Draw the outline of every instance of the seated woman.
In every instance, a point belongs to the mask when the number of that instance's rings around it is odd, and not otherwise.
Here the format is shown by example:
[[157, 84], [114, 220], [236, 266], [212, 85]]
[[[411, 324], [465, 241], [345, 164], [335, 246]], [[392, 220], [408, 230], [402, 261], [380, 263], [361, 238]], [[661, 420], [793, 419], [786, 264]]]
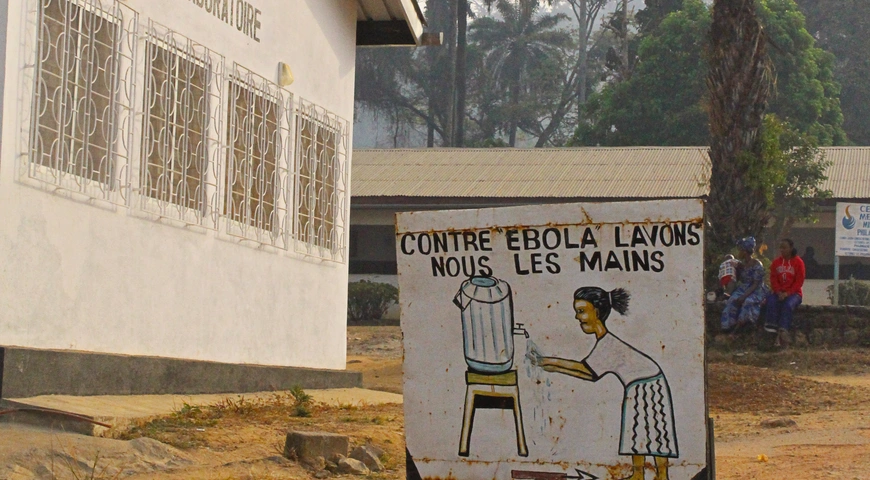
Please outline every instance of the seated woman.
[[721, 316], [721, 327], [723, 332], [734, 332], [745, 326], [753, 324], [757, 321], [760, 314], [761, 305], [767, 295], [767, 288], [764, 283], [765, 269], [761, 262], [754, 257], [756, 241], [753, 237], [747, 237], [737, 242], [738, 250], [737, 258], [740, 262], [737, 274], [737, 285], [726, 304]]
[[802, 302], [802, 288], [805, 278], [805, 264], [798, 255], [792, 239], [783, 239], [779, 244], [780, 255], [771, 265], [770, 275], [772, 292], [767, 299], [765, 330], [772, 333], [778, 333], [776, 345], [787, 347], [789, 342], [788, 334], [791, 327], [794, 311]]

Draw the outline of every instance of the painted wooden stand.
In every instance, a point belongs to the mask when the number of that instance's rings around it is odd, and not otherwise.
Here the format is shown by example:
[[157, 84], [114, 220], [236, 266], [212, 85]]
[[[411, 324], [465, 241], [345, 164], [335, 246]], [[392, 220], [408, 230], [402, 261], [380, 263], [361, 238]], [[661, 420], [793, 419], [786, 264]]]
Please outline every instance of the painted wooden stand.
[[500, 374], [483, 374], [472, 372], [466, 372], [466, 395], [459, 452], [459, 456], [469, 457], [470, 438], [473, 428], [475, 410], [479, 408], [500, 409], [512, 410], [515, 422], [518, 456], [528, 457], [528, 451], [525, 439], [516, 370]]

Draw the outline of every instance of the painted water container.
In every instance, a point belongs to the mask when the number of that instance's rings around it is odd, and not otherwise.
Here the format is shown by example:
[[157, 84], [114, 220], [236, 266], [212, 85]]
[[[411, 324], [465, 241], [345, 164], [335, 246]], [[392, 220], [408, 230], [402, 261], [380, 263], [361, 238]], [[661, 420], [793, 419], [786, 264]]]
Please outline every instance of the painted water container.
[[511, 289], [508, 283], [493, 277], [473, 277], [463, 282], [453, 301], [461, 311], [465, 360], [471, 370], [488, 374], [497, 374], [509, 371], [513, 367], [514, 347], [513, 303]]

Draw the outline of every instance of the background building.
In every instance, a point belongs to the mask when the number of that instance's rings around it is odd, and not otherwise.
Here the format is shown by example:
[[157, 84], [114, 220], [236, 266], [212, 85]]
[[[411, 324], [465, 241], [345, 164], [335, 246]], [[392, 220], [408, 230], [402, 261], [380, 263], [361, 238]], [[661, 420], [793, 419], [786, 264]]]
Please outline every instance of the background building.
[[[351, 280], [368, 279], [396, 283], [394, 212], [439, 209], [460, 209], [546, 203], [631, 201], [703, 197], [709, 190], [710, 160], [704, 147], [611, 147], [606, 148], [534, 149], [428, 149], [356, 150], [353, 170], [354, 186], [351, 204], [350, 259]], [[794, 225], [790, 233], [802, 257], [810, 246], [819, 265], [809, 272], [805, 295], [805, 303], [829, 303], [825, 289], [833, 282], [835, 206], [837, 201], [870, 202], [870, 147], [830, 147], [821, 149], [832, 163], [824, 187], [832, 191], [834, 197], [820, 202], [818, 223]], [[870, 268], [859, 258], [841, 258], [841, 278], [870, 278]]]

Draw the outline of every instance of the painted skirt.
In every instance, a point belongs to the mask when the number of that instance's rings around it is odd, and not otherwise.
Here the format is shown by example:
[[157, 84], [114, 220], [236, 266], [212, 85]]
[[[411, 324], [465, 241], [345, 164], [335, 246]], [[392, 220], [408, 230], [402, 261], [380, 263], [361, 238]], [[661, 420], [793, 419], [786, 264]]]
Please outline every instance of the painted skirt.
[[675, 458], [679, 456], [671, 395], [667, 381], [662, 373], [652, 377], [635, 381], [626, 386], [622, 412], [622, 425], [620, 439], [620, 455], [636, 455], [655, 456]]

